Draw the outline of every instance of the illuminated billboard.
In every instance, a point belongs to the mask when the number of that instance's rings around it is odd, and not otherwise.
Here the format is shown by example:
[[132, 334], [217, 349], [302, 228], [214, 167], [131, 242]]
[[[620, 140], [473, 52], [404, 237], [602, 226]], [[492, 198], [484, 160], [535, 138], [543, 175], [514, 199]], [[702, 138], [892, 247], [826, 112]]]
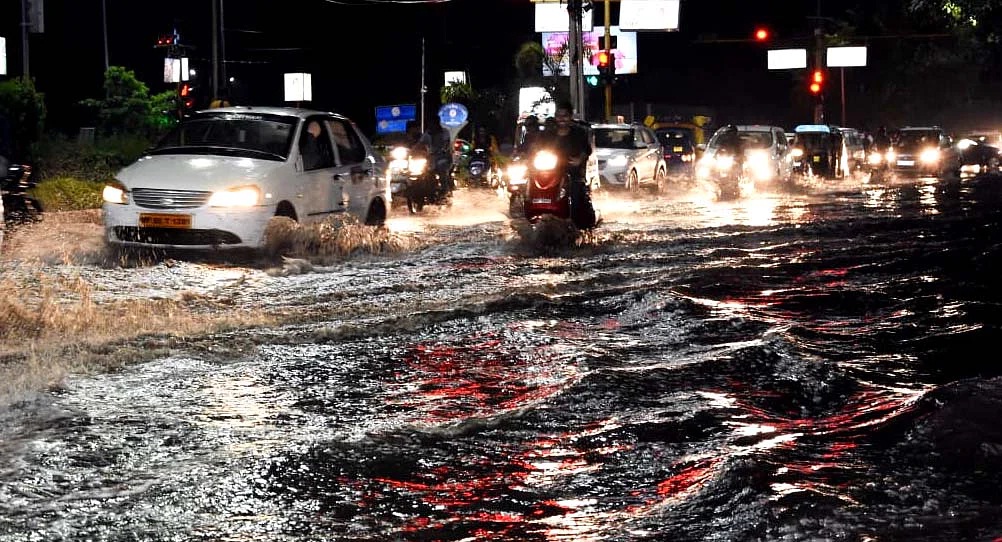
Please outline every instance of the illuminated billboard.
[[829, 67], [859, 67], [867, 65], [867, 47], [862, 46], [856, 47], [831, 47], [827, 48], [827, 58], [826, 65]]
[[6, 75], [7, 73], [6, 45], [6, 37], [0, 37], [0, 75]]
[[768, 70], [803, 69], [807, 67], [807, 49], [778, 49], [778, 50], [768, 50]]
[[[569, 16], [566, 2], [537, 2], [535, 5], [535, 32], [569, 32]], [[593, 27], [592, 15], [590, 11], [582, 13], [582, 31], [591, 31]]]
[[[616, 47], [611, 50], [615, 58], [616, 74], [636, 74], [638, 66], [636, 32], [620, 31], [619, 26], [610, 26], [610, 34], [615, 37]], [[582, 33], [584, 52], [585, 50], [583, 75], [598, 75], [598, 70], [594, 58], [596, 52], [603, 49], [604, 37], [604, 29]], [[568, 40], [568, 32], [543, 32], [542, 37], [542, 45], [547, 55], [554, 57], [561, 49]], [[560, 75], [569, 75], [569, 60], [566, 54], [560, 63]], [[553, 74], [549, 66], [544, 63], [543, 70], [543, 76], [549, 76]]]
[[679, 0], [621, 0], [620, 4], [619, 27], [624, 30], [637, 31], [677, 31], [679, 27]]

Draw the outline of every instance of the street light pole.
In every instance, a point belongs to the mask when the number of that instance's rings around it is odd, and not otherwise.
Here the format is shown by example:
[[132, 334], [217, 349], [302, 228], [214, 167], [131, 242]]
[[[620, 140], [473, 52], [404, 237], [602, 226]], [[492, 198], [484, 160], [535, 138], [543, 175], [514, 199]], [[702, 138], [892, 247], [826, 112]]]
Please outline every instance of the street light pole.
[[[611, 52], [611, 7], [610, 9], [611, 0], [605, 0], [604, 5], [604, 14], [605, 34], [604, 49], [611, 60]], [[606, 80], [604, 88], [604, 120], [608, 122], [612, 115], [612, 80]], [[615, 65], [613, 59], [611, 69], [613, 74], [615, 74]]]
[[213, 100], [219, 96], [219, 74], [220, 76], [219, 63], [218, 46], [219, 40], [218, 36], [219, 20], [219, 8], [217, 0], [211, 0], [212, 4], [212, 63], [213, 67], [212, 82], [212, 92]]
[[568, 43], [570, 98], [574, 113], [578, 114], [581, 118], [585, 118], [584, 103], [584, 81], [582, 76], [583, 68], [581, 49], [582, 49], [582, 0], [568, 0], [567, 8], [569, 19], [569, 26]]
[[110, 68], [109, 59], [108, 38], [106, 4], [106, 0], [102, 0], [101, 4], [102, 6], [102, 18], [103, 36], [104, 56], [105, 72]]
[[21, 24], [22, 28], [22, 70], [25, 78], [29, 77], [30, 73], [29, 66], [29, 25], [28, 4], [27, 0], [22, 0], [22, 20]]

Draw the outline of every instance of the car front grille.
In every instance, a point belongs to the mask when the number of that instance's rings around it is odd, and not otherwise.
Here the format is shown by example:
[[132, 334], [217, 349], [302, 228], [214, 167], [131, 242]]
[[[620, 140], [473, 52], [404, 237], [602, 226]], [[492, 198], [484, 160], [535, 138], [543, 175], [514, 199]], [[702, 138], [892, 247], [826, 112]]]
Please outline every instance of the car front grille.
[[137, 188], [132, 191], [132, 199], [137, 206], [154, 209], [183, 209], [200, 207], [207, 202], [212, 192], [202, 191], [173, 190], [142, 188]]
[[231, 245], [241, 243], [241, 239], [232, 233], [219, 230], [192, 230], [165, 228], [140, 228], [129, 226], [115, 226], [113, 230], [115, 237], [121, 241], [151, 244], [165, 244], [179, 246]]

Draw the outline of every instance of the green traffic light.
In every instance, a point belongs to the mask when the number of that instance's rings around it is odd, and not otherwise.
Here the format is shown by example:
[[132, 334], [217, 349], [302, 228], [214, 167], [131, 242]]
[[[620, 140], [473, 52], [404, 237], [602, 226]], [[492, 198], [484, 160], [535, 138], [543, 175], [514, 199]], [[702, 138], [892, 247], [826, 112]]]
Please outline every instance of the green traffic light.
[[586, 78], [587, 83], [591, 86], [597, 86], [598, 84], [598, 77], [594, 75], [591, 75]]

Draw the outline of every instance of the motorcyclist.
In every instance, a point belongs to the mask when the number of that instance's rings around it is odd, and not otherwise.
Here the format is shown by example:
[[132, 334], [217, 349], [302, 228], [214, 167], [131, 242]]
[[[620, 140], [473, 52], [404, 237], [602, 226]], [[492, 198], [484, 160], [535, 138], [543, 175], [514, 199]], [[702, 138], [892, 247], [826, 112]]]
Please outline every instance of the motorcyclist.
[[428, 149], [428, 154], [434, 165], [434, 170], [438, 176], [440, 188], [444, 193], [452, 192], [452, 151], [450, 137], [447, 131], [437, 122], [432, 122], [425, 133], [421, 136], [420, 143]]
[[873, 139], [873, 148], [878, 152], [885, 153], [890, 146], [891, 142], [885, 126], [880, 126], [877, 131]]
[[570, 103], [565, 102], [558, 105], [555, 115], [556, 127], [547, 143], [551, 144], [566, 166], [570, 181], [569, 191], [572, 220], [579, 229], [590, 229], [596, 225], [596, 214], [591, 201], [590, 190], [586, 181], [586, 173], [587, 161], [592, 152], [592, 148], [589, 135], [585, 129], [575, 124], [572, 116], [573, 108]]
[[516, 149], [518, 154], [527, 155], [531, 153], [542, 137], [542, 134], [537, 115], [529, 115], [523, 122], [524, 135], [521, 142]]

